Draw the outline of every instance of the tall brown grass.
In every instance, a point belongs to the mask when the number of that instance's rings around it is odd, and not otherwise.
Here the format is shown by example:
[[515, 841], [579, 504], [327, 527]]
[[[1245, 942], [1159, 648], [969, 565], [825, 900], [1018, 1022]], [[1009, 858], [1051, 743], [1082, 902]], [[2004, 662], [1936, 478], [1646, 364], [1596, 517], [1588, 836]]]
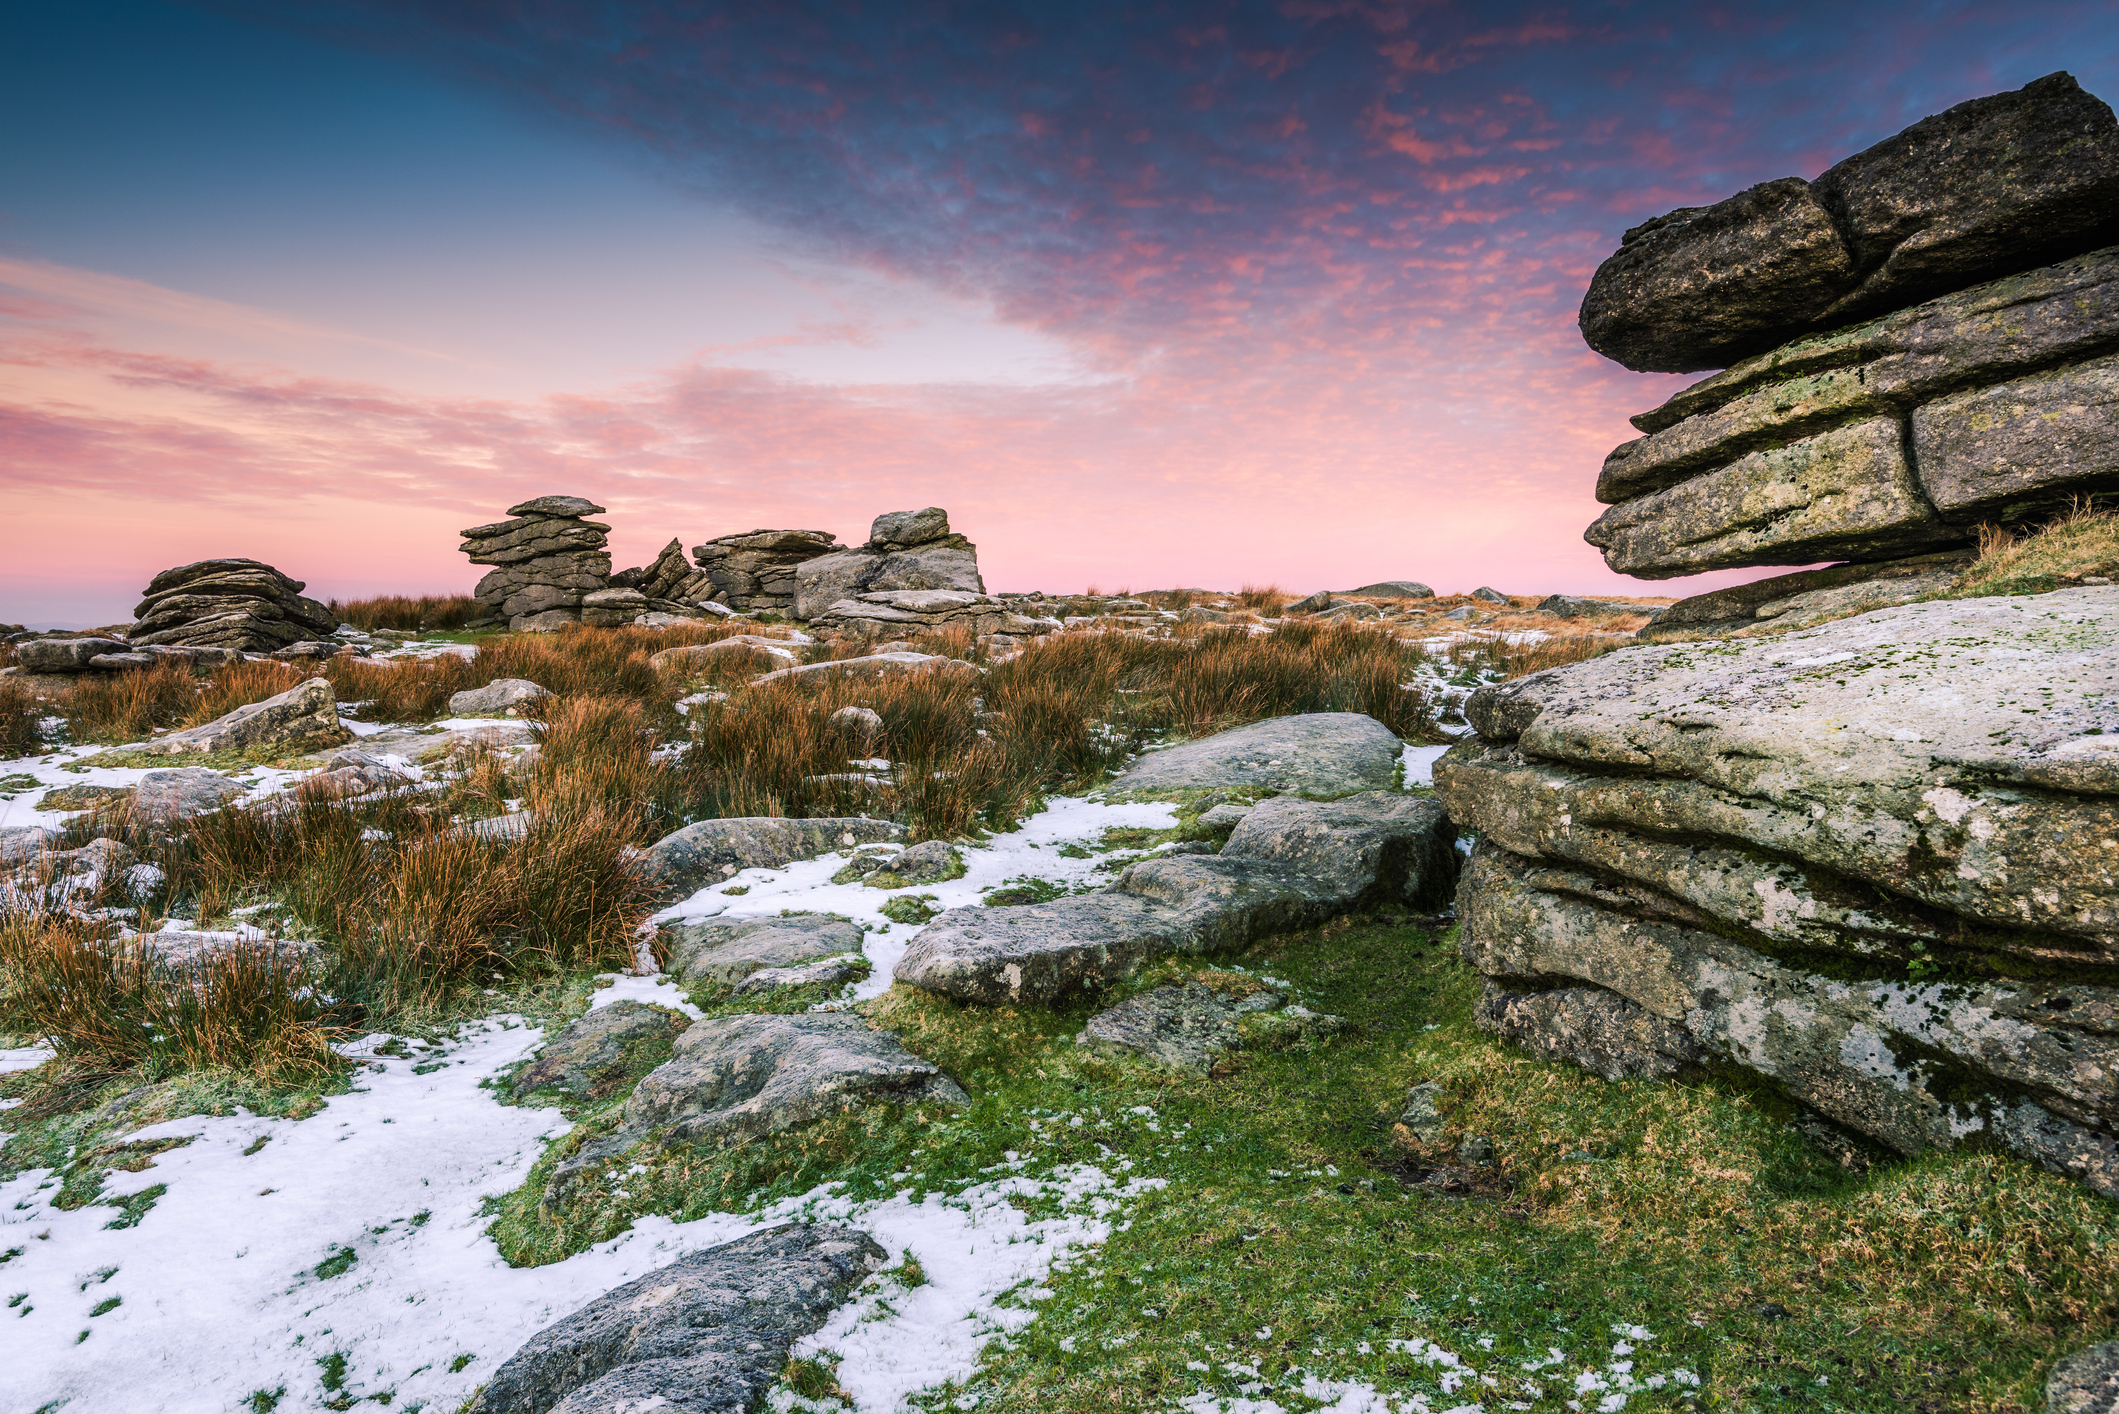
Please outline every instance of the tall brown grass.
[[185, 966], [168, 965], [138, 943], [115, 941], [104, 927], [70, 917], [20, 912], [0, 917], [0, 1030], [45, 1038], [66, 1061], [108, 1074], [133, 1071], [150, 1080], [177, 1070], [224, 1066], [254, 1070], [275, 1079], [299, 1081], [317, 1078], [342, 1066], [328, 1045], [334, 1029], [326, 1023], [327, 1008], [299, 957], [264, 946], [232, 948]]
[[70, 739], [78, 743], [98, 742], [117, 743], [143, 740], [153, 730], [170, 726], [188, 718], [200, 696], [200, 682], [186, 667], [162, 664], [142, 671], [115, 673], [85, 673], [55, 696], [53, 705], [66, 719]]
[[49, 711], [32, 692], [16, 681], [0, 679], [0, 759], [22, 756], [40, 751], [45, 744], [42, 722]]
[[334, 599], [327, 605], [340, 621], [368, 631], [383, 629], [407, 632], [430, 631], [446, 632], [460, 630], [481, 616], [484, 608], [468, 595], [420, 596], [389, 595], [341, 603]]
[[1238, 607], [1256, 612], [1269, 617], [1279, 615], [1286, 605], [1298, 597], [1273, 584], [1258, 586], [1246, 583], [1239, 590], [1234, 599]]
[[2099, 506], [2095, 497], [2075, 497], [2065, 509], [2039, 525], [2010, 527], [1991, 523], [1978, 526], [1979, 558], [1947, 593], [1955, 598], [2045, 592], [2089, 576], [2119, 576], [2119, 511]]

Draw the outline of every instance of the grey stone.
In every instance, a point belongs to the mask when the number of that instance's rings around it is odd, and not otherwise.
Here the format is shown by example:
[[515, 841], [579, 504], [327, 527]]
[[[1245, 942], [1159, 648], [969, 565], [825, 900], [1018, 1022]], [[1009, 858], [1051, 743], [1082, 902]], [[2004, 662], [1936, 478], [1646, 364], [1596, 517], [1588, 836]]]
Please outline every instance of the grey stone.
[[509, 507], [506, 514], [512, 517], [538, 516], [575, 517], [605, 513], [606, 508], [580, 497], [560, 495], [545, 495]]
[[1328, 591], [1320, 591], [1286, 605], [1285, 612], [1292, 614], [1312, 614], [1330, 607], [1334, 596]]
[[1407, 580], [1377, 582], [1347, 591], [1347, 595], [1360, 596], [1415, 598], [1431, 598], [1436, 596], [1430, 587], [1420, 582]]
[[1686, 1032], [1709, 1056], [1760, 1072], [1827, 1118], [1909, 1155], [1954, 1145], [1970, 1134], [1989, 1134], [2041, 1164], [2109, 1195], [2119, 1195], [2119, 1156], [2113, 1144], [2111, 1063], [2119, 1056], [2111, 1019], [2119, 1013], [2119, 991], [2006, 981], [1972, 986], [1890, 979], [1855, 983], [1804, 971], [1695, 925], [1702, 919], [1640, 885], [1516, 855], [1483, 838], [1467, 866], [1458, 902], [1466, 959], [1489, 977], [1575, 980], [1616, 993]]
[[1540, 601], [1535, 610], [1566, 618], [1620, 614], [1655, 614], [1661, 612], [1661, 606], [1622, 601], [1580, 597], [1562, 594], [1553, 594]]
[[1469, 597], [1489, 604], [1506, 607], [1510, 602], [1507, 596], [1487, 586], [1481, 586], [1470, 593]]
[[591, 1010], [548, 1038], [533, 1062], [519, 1071], [509, 1085], [516, 1099], [541, 1089], [561, 1090], [581, 1099], [601, 1099], [616, 1091], [642, 1071], [667, 1058], [669, 1045], [691, 1022], [678, 1012], [634, 1001], [618, 1001]]
[[946, 590], [985, 596], [985, 586], [977, 566], [976, 547], [963, 536], [947, 532], [947, 514], [934, 507], [927, 510], [881, 517], [876, 522], [877, 537], [888, 531], [922, 535], [940, 524], [942, 535], [915, 543], [874, 538], [866, 545], [803, 561], [796, 568], [795, 617], [814, 621], [833, 611], [838, 604], [872, 592]]
[[245, 939], [222, 934], [175, 930], [134, 935], [128, 942], [156, 964], [179, 972], [204, 973], [226, 959], [238, 957], [254, 964], [260, 963], [281, 971], [300, 971], [319, 968], [324, 960], [321, 948], [312, 941], [290, 939]]
[[2112, 1414], [2119, 1409], [2119, 1342], [2106, 1342], [2069, 1355], [2055, 1364], [2046, 1385], [2046, 1414]]
[[550, 558], [602, 551], [607, 543], [608, 525], [571, 519], [531, 518], [478, 527], [464, 533], [467, 539], [460, 549], [471, 563], [501, 566], [525, 566]]
[[945, 841], [930, 840], [906, 848], [887, 863], [887, 871], [896, 877], [897, 882], [887, 887], [906, 887], [930, 884], [960, 877], [966, 872], [963, 860], [957, 850]]
[[1385, 903], [1425, 907], [1445, 897], [1456, 871], [1451, 826], [1437, 803], [1389, 791], [1334, 802], [1276, 801], [1277, 810], [1261, 822], [1255, 810], [1217, 856], [1155, 857], [1128, 865], [1110, 891], [1003, 909], [961, 908], [944, 912], [912, 939], [893, 973], [898, 981], [966, 1000], [992, 1004], [1039, 1002], [1124, 979], [1150, 959], [1236, 947], [1272, 933], [1316, 925], [1355, 908]]
[[584, 593], [580, 606], [582, 622], [592, 627], [618, 627], [628, 624], [649, 610], [649, 602], [646, 596], [636, 589], [624, 588], [607, 588]]
[[1305, 714], [1275, 718], [1147, 754], [1121, 772], [1112, 785], [1120, 791], [1164, 791], [1188, 788], [1235, 787], [1334, 796], [1393, 786], [1404, 745], [1387, 728], [1364, 714], [1338, 712]]
[[658, 651], [650, 657], [650, 664], [659, 670], [666, 668], [702, 672], [718, 661], [761, 654], [770, 660], [783, 664], [793, 664], [800, 661], [796, 646], [784, 641], [752, 634], [740, 634], [707, 643], [682, 645]]
[[725, 1147], [850, 1110], [886, 1103], [961, 1105], [969, 1102], [961, 1088], [936, 1067], [907, 1052], [895, 1037], [848, 1013], [725, 1015], [696, 1022], [678, 1038], [673, 1059], [643, 1078], [624, 1107], [626, 1130], [706, 1149]]
[[1682, 1027], [1616, 994], [1596, 987], [1565, 987], [1529, 992], [1513, 992], [1489, 978], [1473, 1017], [1480, 1028], [1520, 1043], [1550, 1059], [1569, 1061], [1611, 1081], [1630, 1079], [1671, 1079], [1706, 1059], [1706, 1054]]
[[132, 792], [132, 812], [134, 819], [145, 823], [168, 824], [211, 812], [248, 793], [245, 786], [216, 771], [203, 768], [178, 768], [149, 771], [143, 775]]
[[828, 719], [831, 725], [851, 733], [864, 742], [871, 742], [880, 736], [884, 728], [883, 718], [871, 709], [852, 705], [836, 709]]
[[1198, 824], [1210, 830], [1231, 830], [1248, 815], [1253, 807], [1229, 802], [1222, 802], [1201, 813], [1197, 818]]
[[1439, 1142], [1448, 1130], [1439, 1104], [1445, 1093], [1439, 1082], [1427, 1081], [1414, 1086], [1409, 1090], [1398, 1120], [1423, 1143], [1432, 1144]]
[[232, 751], [269, 747], [292, 748], [321, 741], [342, 741], [347, 735], [339, 721], [332, 687], [327, 679], [312, 678], [274, 697], [238, 708], [210, 723], [152, 739], [138, 748], [143, 754], [164, 755]]
[[671, 940], [668, 970], [687, 983], [706, 981], [735, 983], [763, 969], [793, 967], [821, 959], [862, 953], [862, 930], [848, 921], [821, 913], [755, 918], [715, 918], [697, 922], [666, 925]]
[[10, 866], [23, 863], [37, 856], [46, 846], [47, 842], [58, 837], [54, 832], [39, 826], [0, 826], [0, 865]]
[[693, 554], [700, 570], [707, 575], [711, 593], [706, 597], [736, 610], [788, 611], [794, 607], [797, 565], [841, 548], [829, 532], [801, 530], [759, 530], [719, 538], [693, 547]]
[[1054, 620], [1034, 620], [1013, 611], [1001, 597], [953, 589], [902, 589], [868, 592], [832, 603], [828, 610], [812, 617], [812, 627], [868, 638], [896, 637], [926, 631], [962, 628], [981, 638], [998, 633], [1020, 636], [1040, 635], [1060, 627]]
[[547, 688], [527, 680], [503, 678], [495, 679], [481, 687], [462, 691], [451, 695], [446, 708], [452, 717], [480, 717], [517, 716], [526, 705], [552, 695]]
[[326, 606], [301, 596], [303, 584], [254, 559], [218, 559], [177, 567], [154, 576], [135, 611], [136, 622], [126, 636], [133, 651], [159, 646], [186, 646], [269, 653], [294, 642], [330, 636], [338, 624]]
[[975, 664], [945, 656], [916, 653], [871, 654], [860, 657], [830, 660], [774, 670], [755, 678], [753, 683], [788, 681], [820, 682], [830, 680], [873, 679], [925, 673], [976, 675], [979, 671]]
[[733, 986], [732, 996], [739, 997], [763, 995], [808, 987], [835, 988], [862, 978], [868, 972], [858, 957], [842, 955], [820, 959], [798, 966], [764, 968], [749, 974]]
[[1712, 207], [1676, 211], [1634, 229], [1594, 276], [1580, 313], [1589, 346], [1640, 371], [1682, 371], [1726, 366], [1809, 332], [2095, 249], [2119, 236], [2119, 129], [2109, 108], [2060, 73], [2022, 88], [1961, 104], [1845, 160], [1810, 184], [1791, 177], [1755, 187]]
[[15, 662], [27, 672], [51, 674], [85, 672], [97, 656], [128, 653], [129, 645], [122, 641], [106, 638], [46, 638], [27, 641], [14, 646]]
[[1478, 620], [1484, 617], [1469, 605], [1461, 605], [1448, 611], [1441, 616], [1445, 619], [1460, 622], [1470, 622]]
[[1912, 419], [1912, 438], [1922, 486], [1940, 513], [1961, 519], [2006, 512], [2010, 519], [2026, 519], [2031, 512], [2119, 486], [2119, 356], [2109, 356], [1950, 396], [1918, 408]]
[[1595, 271], [1577, 316], [1584, 340], [1592, 349], [1636, 371], [1680, 372], [1720, 366], [1770, 347], [1822, 316], [1854, 283], [1857, 267], [1831, 215], [1803, 180], [1791, 177], [1759, 184], [1709, 207], [1678, 209], [1625, 232], [1620, 248]]
[[1604, 552], [1607, 565], [1617, 572], [1654, 579], [1751, 564], [1805, 564], [1834, 559], [1888, 559], [1969, 541], [1969, 531], [1944, 524], [1927, 502], [1906, 461], [1900, 424], [1895, 418], [1874, 418], [1817, 434], [1787, 445], [1749, 453], [1724, 467], [1610, 508], [1585, 532], [1584, 539]]
[[775, 867], [861, 844], [903, 841], [905, 828], [892, 822], [853, 817], [790, 819], [778, 817], [740, 817], [696, 822], [665, 837], [648, 850], [648, 867], [664, 887], [686, 895], [746, 868]]
[[[395, 729], [359, 737], [352, 749], [369, 758], [393, 757], [421, 765], [437, 764], [453, 756], [476, 751], [495, 751], [535, 742], [535, 728], [527, 722], [447, 730]], [[325, 760], [339, 764], [368, 764], [363, 759], [349, 758], [344, 751], [331, 753]]]
[[135, 787], [80, 784], [71, 786], [48, 789], [33, 807], [39, 811], [70, 812], [103, 809], [131, 800]]
[[754, 1414], [784, 1367], [793, 1341], [815, 1330], [888, 1256], [864, 1233], [841, 1227], [788, 1225], [686, 1256], [607, 1293], [534, 1336], [499, 1368], [466, 1408], [470, 1414], [637, 1414], [660, 1409], [676, 1414]]
[[1169, 1068], [1202, 1072], [1208, 1071], [1218, 1054], [1241, 1047], [1238, 1019], [1252, 1012], [1276, 1010], [1286, 1004], [1284, 995], [1264, 989], [1239, 998], [1192, 981], [1181, 985], [1159, 987], [1130, 998], [1092, 1017], [1076, 1037], [1076, 1044], [1085, 1049], [1138, 1056]]
[[1644, 642], [1737, 635], [1762, 636], [1910, 602], [1951, 587], [1978, 555], [1966, 548], [1891, 561], [1841, 565], [1769, 578], [1684, 599], [1662, 611], [1635, 635]]
[[869, 544], [879, 547], [907, 548], [943, 539], [951, 535], [947, 512], [939, 507], [928, 507], [922, 510], [887, 513], [873, 520]]

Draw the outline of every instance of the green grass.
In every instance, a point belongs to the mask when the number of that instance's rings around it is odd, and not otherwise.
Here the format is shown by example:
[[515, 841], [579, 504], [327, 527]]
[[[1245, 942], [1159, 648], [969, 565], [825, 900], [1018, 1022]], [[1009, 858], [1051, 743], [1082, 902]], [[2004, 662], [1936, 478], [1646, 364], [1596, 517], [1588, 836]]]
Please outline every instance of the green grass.
[[[1039, 1319], [990, 1353], [973, 1382], [982, 1410], [1167, 1410], [1196, 1393], [1274, 1399], [1293, 1412], [1314, 1407], [1288, 1388], [1304, 1378], [1361, 1382], [1444, 1409], [1473, 1398], [1557, 1410], [1585, 1369], [1612, 1370], [1617, 1326], [1653, 1332], [1633, 1340], [1636, 1377], [1690, 1368], [1703, 1385], [1637, 1393], [1627, 1407], [1750, 1410], [2037, 1410], [2050, 1362], [2119, 1328], [2119, 1208], [2009, 1156], [1971, 1151], [1907, 1161], [1866, 1153], [1847, 1166], [1802, 1138], [1785, 1103], [1746, 1080], [1687, 1086], [1615, 1083], [1534, 1059], [1470, 1027], [1478, 981], [1449, 943], [1415, 927], [1365, 920], [1276, 942], [1233, 960], [1253, 975], [1286, 979], [1304, 1004], [1349, 1019], [1342, 1037], [1224, 1058], [1213, 1076], [1180, 1075], [1082, 1052], [1072, 1038], [1097, 1004], [986, 1009], [896, 988], [866, 1010], [968, 1088], [968, 1110], [876, 1108], [715, 1154], [634, 1150], [622, 1198], [598, 1191], [557, 1219], [538, 1214], [536, 1200], [565, 1140], [519, 1190], [494, 1202], [492, 1230], [512, 1262], [552, 1262], [623, 1230], [637, 1215], [741, 1210], [839, 1181], [853, 1199], [955, 1192], [984, 1181], [1009, 1149], [1030, 1156], [1029, 1176], [1079, 1162], [1168, 1181], [1122, 1214], [1130, 1225], [1049, 1277]], [[1473, 1135], [1492, 1144], [1495, 1161], [1467, 1198], [1406, 1184]], [[1395, 1125], [1408, 1088], [1427, 1079], [1441, 1083], [1449, 1133], [1430, 1150]], [[1449, 1395], [1419, 1354], [1430, 1340], [1500, 1381]], [[1200, 971], [1198, 964], [1163, 964], [1134, 987]], [[938, 1414], [964, 1392], [955, 1388], [922, 1398]], [[1566, 1352], [1562, 1364], [1527, 1373], [1551, 1346]]]

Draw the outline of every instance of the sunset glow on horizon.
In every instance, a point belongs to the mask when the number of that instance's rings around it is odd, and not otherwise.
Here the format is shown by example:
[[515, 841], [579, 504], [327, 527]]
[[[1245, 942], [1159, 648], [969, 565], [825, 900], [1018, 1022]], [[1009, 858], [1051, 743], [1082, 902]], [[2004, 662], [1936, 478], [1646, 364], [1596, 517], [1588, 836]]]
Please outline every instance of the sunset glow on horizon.
[[1444, 590], [1685, 594], [1778, 571], [1745, 570], [1649, 584], [1614, 576], [1582, 540], [1603, 455], [1688, 377], [1632, 374], [1586, 349], [1573, 322], [1589, 274], [1639, 220], [1784, 175], [1806, 176], [1932, 112], [2064, 68], [2109, 102], [2119, 91], [2111, 7], [2102, 4], [1781, 6], [1283, 3], [1044, 7], [522, 3], [0, 3], [12, 37], [0, 67], [0, 468], [9, 510], [0, 621], [73, 627], [122, 621], [154, 572], [215, 555], [265, 559], [327, 597], [467, 591], [479, 576], [453, 534], [540, 493], [582, 494], [609, 508], [614, 566], [752, 527], [812, 527], [860, 541], [877, 513], [938, 504], [976, 545], [994, 591], [1277, 583], [1296, 592], [1412, 577]]

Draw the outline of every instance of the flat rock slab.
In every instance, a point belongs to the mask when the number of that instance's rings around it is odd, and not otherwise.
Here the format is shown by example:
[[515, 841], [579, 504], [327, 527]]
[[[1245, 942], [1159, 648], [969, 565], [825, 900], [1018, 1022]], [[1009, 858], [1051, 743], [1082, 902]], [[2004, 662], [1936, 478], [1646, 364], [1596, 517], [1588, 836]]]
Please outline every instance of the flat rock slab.
[[686, 1414], [748, 1414], [761, 1407], [795, 1340], [818, 1329], [870, 1274], [884, 1266], [888, 1256], [867, 1234], [845, 1227], [786, 1225], [684, 1257], [605, 1294], [536, 1335], [503, 1364], [468, 1407], [470, 1414], [642, 1414], [655, 1409]]
[[1112, 788], [1123, 791], [1150, 791], [1216, 787], [1243, 787], [1328, 797], [1392, 788], [1404, 743], [1375, 719], [1359, 713], [1315, 713], [1276, 718], [1148, 754], [1118, 775]]
[[796, 915], [740, 919], [715, 919], [672, 926], [668, 971], [686, 982], [736, 983], [762, 970], [796, 967], [823, 959], [862, 953], [862, 930], [846, 920], [823, 914]]
[[218, 772], [202, 768], [177, 768], [150, 771], [143, 775], [131, 794], [134, 818], [150, 823], [165, 824], [209, 813], [248, 793], [246, 786]]
[[516, 716], [527, 705], [552, 695], [548, 690], [535, 682], [519, 679], [495, 679], [484, 686], [455, 693], [449, 698], [447, 706], [450, 715], [460, 717]]
[[1028, 906], [949, 909], [914, 937], [893, 972], [898, 981], [966, 1000], [992, 1004], [1049, 1001], [1072, 991], [1119, 981], [1151, 959], [1238, 946], [1273, 933], [1316, 925], [1356, 907], [1391, 902], [1422, 909], [1446, 899], [1456, 876], [1453, 829], [1437, 802], [1394, 792], [1376, 792], [1336, 801], [1272, 800], [1256, 808], [1236, 827], [1221, 854], [1150, 858], [1127, 867], [1111, 890]]
[[785, 668], [764, 674], [753, 680], [754, 684], [795, 680], [809, 682], [880, 678], [930, 672], [977, 675], [978, 667], [968, 662], [939, 655], [910, 652], [891, 652]]
[[651, 1066], [643, 1062], [666, 1060], [670, 1044], [691, 1022], [681, 1013], [639, 1002], [619, 1001], [590, 1011], [549, 1038], [534, 1061], [516, 1074], [509, 1087], [517, 1099], [539, 1089], [556, 1089], [583, 1099], [601, 1099]]
[[334, 693], [328, 680], [316, 677], [273, 697], [237, 709], [205, 725], [171, 733], [143, 744], [138, 750], [147, 755], [172, 755], [246, 750], [259, 747], [295, 747], [345, 739], [346, 732], [339, 722]]
[[355, 749], [374, 757], [390, 756], [422, 764], [437, 763], [453, 753], [472, 750], [498, 750], [535, 743], [537, 732], [529, 722], [512, 724], [430, 731], [398, 729], [362, 736], [354, 743]]
[[844, 1012], [721, 1016], [696, 1022], [679, 1037], [672, 1060], [646, 1075], [624, 1106], [625, 1129], [703, 1148], [719, 1148], [872, 1104], [967, 1104], [965, 1092], [936, 1067], [906, 1051], [896, 1037]]
[[797, 966], [763, 968], [751, 973], [735, 985], [731, 994], [738, 997], [769, 995], [776, 992], [807, 987], [839, 987], [859, 979], [867, 973], [859, 955], [838, 955]]
[[665, 837], [648, 850], [649, 866], [665, 890], [685, 896], [747, 868], [771, 868], [862, 844], [903, 841], [907, 829], [892, 822], [855, 817], [792, 819], [777, 817], [741, 817], [696, 822]]
[[1263, 1040], [1279, 1042], [1302, 1035], [1339, 1029], [1343, 1021], [1288, 1004], [1283, 994], [1263, 989], [1240, 996], [1193, 981], [1141, 993], [1091, 1018], [1075, 1041], [1079, 1047], [1111, 1053], [1133, 1055], [1173, 1069], [1206, 1072], [1220, 1054]]

